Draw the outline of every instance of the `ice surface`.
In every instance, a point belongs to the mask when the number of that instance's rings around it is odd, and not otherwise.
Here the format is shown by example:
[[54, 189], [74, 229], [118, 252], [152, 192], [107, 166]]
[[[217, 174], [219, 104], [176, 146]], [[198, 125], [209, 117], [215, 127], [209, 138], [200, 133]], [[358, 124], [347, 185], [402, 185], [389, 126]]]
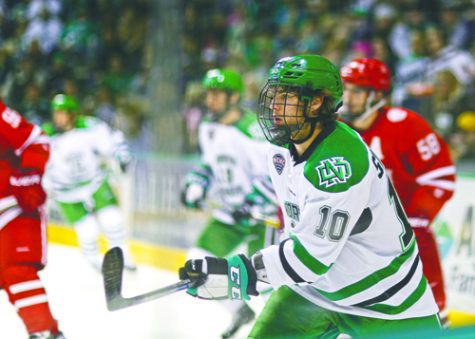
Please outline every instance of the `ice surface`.
[[[67, 339], [179, 339], [184, 338], [197, 339], [204, 338], [208, 339], [219, 338], [221, 333], [229, 324], [230, 316], [217, 302], [195, 299], [181, 291], [161, 299], [113, 312], [107, 311], [101, 277], [99, 273], [89, 266], [77, 248], [50, 244], [48, 251], [48, 267], [40, 273], [47, 290], [53, 313]], [[136, 273], [125, 272], [123, 290], [125, 296], [132, 296], [176, 282], [178, 277], [172, 272], [161, 270], [148, 266], [140, 265]], [[5, 292], [0, 290], [0, 338], [9, 339], [26, 339], [27, 334], [13, 307], [9, 303]], [[248, 325], [240, 330], [235, 339], [245, 338], [252, 326]], [[251, 306], [257, 310], [261, 306], [257, 299]]]

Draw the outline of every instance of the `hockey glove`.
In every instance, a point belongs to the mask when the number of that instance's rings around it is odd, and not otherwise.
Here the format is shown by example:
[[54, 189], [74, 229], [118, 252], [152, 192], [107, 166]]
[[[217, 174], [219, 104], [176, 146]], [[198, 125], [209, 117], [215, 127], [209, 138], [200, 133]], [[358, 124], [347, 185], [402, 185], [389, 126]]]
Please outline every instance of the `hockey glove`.
[[255, 226], [258, 222], [252, 216], [252, 211], [253, 207], [251, 202], [247, 200], [241, 205], [241, 206], [234, 210], [233, 210], [231, 214], [233, 218], [236, 223], [245, 226]]
[[11, 190], [17, 201], [19, 206], [21, 207], [23, 211], [28, 212], [34, 211], [44, 203], [46, 199], [46, 194], [41, 184], [41, 175], [38, 171], [32, 170], [28, 171], [24, 170], [22, 171], [15, 171], [10, 177], [9, 182]]
[[246, 196], [246, 198], [243, 204], [234, 210], [231, 214], [236, 223], [241, 225], [250, 227], [254, 226], [258, 224], [266, 224], [266, 220], [273, 220], [278, 221], [277, 216], [277, 206], [259, 193], [255, 191]]
[[241, 255], [232, 256], [227, 259], [212, 257], [205, 257], [205, 259], [196, 259], [187, 261], [184, 267], [180, 268], [179, 273], [180, 279], [191, 279], [192, 285], [187, 291], [188, 294], [203, 299], [214, 300], [227, 299], [250, 300], [250, 295], [257, 296], [256, 283], [257, 282], [256, 273], [251, 263], [248, 258], [241, 254]]
[[204, 201], [206, 197], [207, 191], [210, 184], [210, 179], [212, 175], [211, 170], [208, 166], [204, 165], [200, 165], [187, 174], [185, 178], [185, 184], [184, 188], [181, 193], [181, 201], [186, 208], [199, 209], [203, 208]]

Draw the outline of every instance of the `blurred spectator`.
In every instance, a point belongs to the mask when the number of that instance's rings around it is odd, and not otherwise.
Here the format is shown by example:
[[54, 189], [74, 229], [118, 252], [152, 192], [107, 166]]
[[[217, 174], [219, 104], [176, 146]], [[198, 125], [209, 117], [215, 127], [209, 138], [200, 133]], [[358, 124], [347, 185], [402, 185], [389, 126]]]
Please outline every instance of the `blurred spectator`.
[[26, 31], [23, 37], [23, 46], [27, 49], [33, 41], [37, 40], [44, 55], [49, 55], [58, 44], [62, 29], [62, 23], [59, 17], [53, 15], [49, 12], [47, 7], [41, 7], [41, 9], [38, 16], [33, 16], [26, 29]]
[[438, 72], [435, 78], [433, 93], [430, 106], [427, 110], [431, 115], [429, 120], [440, 134], [448, 141], [450, 134], [455, 132], [457, 118], [458, 114], [468, 107], [475, 107], [475, 100], [468, 89], [460, 83], [451, 71], [447, 70], [443, 70]]
[[96, 91], [96, 98], [95, 109], [93, 113], [96, 116], [100, 119], [106, 122], [109, 126], [113, 127], [116, 114], [116, 109], [112, 98], [111, 91], [107, 87], [103, 86]]
[[108, 69], [102, 81], [102, 85], [106, 87], [113, 92], [117, 94], [123, 93], [127, 91], [131, 83], [132, 79], [131, 75], [124, 67], [123, 61], [119, 55], [115, 54], [110, 57]]
[[184, 124], [184, 134], [183, 151], [186, 153], [196, 153], [199, 151], [198, 134], [198, 130], [199, 124], [205, 113], [204, 102], [204, 91], [201, 82], [197, 81], [188, 83], [185, 94], [184, 101], [184, 109], [182, 113]]
[[426, 29], [426, 36], [428, 49], [431, 60], [427, 67], [427, 73], [426, 75], [429, 80], [433, 79], [434, 75], [441, 70], [448, 69], [452, 72], [460, 83], [467, 86], [472, 86], [475, 75], [475, 59], [469, 52], [462, 50], [448, 44], [447, 39], [447, 35], [445, 31], [442, 27], [433, 26]]
[[427, 55], [425, 35], [423, 30], [413, 30], [410, 34], [410, 44], [411, 54], [397, 62], [395, 69], [395, 78], [392, 96], [392, 100], [395, 105], [402, 106], [418, 112], [421, 112], [424, 97], [430, 94], [431, 90], [426, 88], [427, 86], [422, 84], [426, 81], [425, 77], [426, 69], [429, 59]]
[[34, 61], [30, 58], [24, 58], [19, 60], [7, 74], [4, 82], [2, 91], [5, 96], [5, 102], [7, 102], [13, 107], [17, 107], [20, 105], [26, 90], [26, 86], [31, 83], [36, 84], [41, 87], [44, 82], [44, 73], [34, 68]]
[[322, 37], [318, 30], [317, 22], [310, 20], [306, 20], [302, 25], [297, 43], [296, 50], [298, 54], [316, 54], [322, 48], [323, 44]]
[[30, 0], [28, 6], [26, 9], [26, 16], [30, 21], [36, 17], [41, 15], [44, 10], [45, 10], [49, 13], [54, 16], [59, 16], [61, 11], [62, 6], [62, 2], [59, 0]]
[[50, 63], [50, 68], [47, 74], [46, 83], [48, 84], [48, 88], [45, 89], [45, 97], [52, 98], [55, 93], [60, 92], [64, 88], [64, 84], [65, 80], [69, 77], [72, 72], [69, 68], [66, 62], [64, 53], [56, 53], [49, 59]]
[[397, 21], [398, 14], [396, 9], [390, 4], [382, 2], [376, 5], [373, 10], [373, 31], [374, 35], [382, 37], [382, 39], [387, 40], [390, 33], [394, 25]]
[[[473, 165], [473, 161], [475, 161], [475, 111], [465, 111], [458, 116], [456, 123], [457, 131], [452, 137], [451, 143], [453, 148], [453, 158], [459, 162], [469, 162]], [[473, 167], [470, 168], [473, 170]]]
[[61, 35], [61, 48], [63, 52], [68, 54], [76, 60], [88, 60], [92, 61], [95, 57], [97, 41], [94, 24], [87, 15], [87, 9], [81, 5], [76, 11], [76, 15], [73, 21], [72, 19], [66, 23]]
[[118, 19], [117, 36], [119, 42], [124, 53], [122, 58], [125, 63], [129, 65], [130, 70], [138, 71], [140, 67], [134, 67], [140, 64], [137, 61], [141, 59], [144, 51], [144, 46], [145, 42], [144, 37], [147, 31], [147, 22], [141, 19], [148, 13], [142, 13], [142, 11], [138, 11], [134, 6], [127, 6], [122, 12]]
[[412, 31], [423, 29], [427, 24], [425, 14], [417, 3], [411, 3], [405, 6], [402, 6], [401, 11], [402, 14], [400, 19], [393, 28], [389, 36], [389, 44], [397, 57], [401, 59], [407, 58], [411, 55], [410, 36]]
[[441, 25], [447, 33], [447, 43], [451, 46], [458, 48], [467, 48], [470, 42], [471, 38], [469, 34], [469, 26], [467, 21], [462, 15], [464, 8], [462, 1], [458, 0], [443, 0], [442, 3], [440, 15]]
[[47, 98], [41, 96], [41, 92], [39, 87], [35, 83], [31, 83], [26, 86], [25, 94], [20, 107], [17, 107], [19, 111], [23, 112], [24, 116], [30, 121], [38, 125], [41, 125], [46, 122], [50, 120], [50, 107], [49, 102]]
[[372, 38], [371, 45], [372, 53], [372, 57], [384, 62], [388, 66], [392, 73], [394, 73], [397, 59], [387, 41], [383, 36], [376, 35]]

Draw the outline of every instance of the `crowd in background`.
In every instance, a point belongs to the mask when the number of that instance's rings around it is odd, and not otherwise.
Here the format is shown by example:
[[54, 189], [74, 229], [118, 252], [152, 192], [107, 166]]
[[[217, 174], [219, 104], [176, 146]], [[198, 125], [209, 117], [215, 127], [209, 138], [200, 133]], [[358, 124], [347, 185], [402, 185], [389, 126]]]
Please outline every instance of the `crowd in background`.
[[[182, 37], [176, 41], [181, 42], [183, 53], [181, 57], [183, 85], [179, 91], [183, 98], [182, 112], [185, 129], [183, 144], [183, 153], [198, 152], [196, 130], [203, 115], [201, 78], [209, 68], [227, 67], [240, 71], [245, 80], [246, 89], [242, 104], [249, 109], [256, 109], [257, 98], [270, 66], [280, 57], [299, 54], [322, 54], [340, 66], [355, 57], [375, 57], [387, 63], [393, 72], [392, 102], [416, 111], [427, 119], [451, 144], [455, 158], [475, 158], [475, 59], [475, 0], [182, 0]], [[34, 122], [41, 123], [50, 119], [50, 100], [54, 94], [61, 92], [72, 95], [79, 99], [83, 113], [96, 115], [115, 127], [121, 128], [131, 139], [139, 134], [145, 118], [147, 75], [151, 68], [151, 9], [155, 0], [80, 0], [70, 3], [65, 0], [0, 0], [0, 94], [7, 104], [21, 112]]]
[[137, 108], [138, 96], [144, 95], [145, 88], [144, 77], [147, 67], [147, 52], [148, 24], [150, 0], [117, 0], [113, 1], [101, 0], [80, 0], [72, 2], [64, 0], [0, 0], [0, 95], [7, 104], [22, 113], [30, 120], [39, 124], [49, 120], [51, 116], [50, 103], [53, 96], [59, 92], [74, 96], [81, 102], [82, 113], [96, 115], [112, 125], [122, 128], [131, 136], [137, 131], [136, 125], [140, 122], [142, 111]]
[[475, 98], [474, 94], [475, 60], [475, 2], [471, 0], [403, 0], [399, 1], [379, 0], [262, 0], [232, 1], [193, 0], [185, 2], [185, 35], [184, 39], [186, 84], [184, 117], [188, 130], [185, 151], [196, 152], [196, 128], [203, 111], [200, 107], [201, 96], [199, 82], [204, 72], [211, 67], [230, 67], [243, 73], [246, 85], [246, 94], [243, 101], [244, 106], [255, 110], [259, 91], [265, 81], [268, 68], [280, 57], [299, 54], [322, 54], [339, 66], [356, 57], [373, 57], [384, 61], [393, 71], [392, 103], [414, 110], [426, 118], [441, 135], [452, 145], [454, 159], [475, 159]]

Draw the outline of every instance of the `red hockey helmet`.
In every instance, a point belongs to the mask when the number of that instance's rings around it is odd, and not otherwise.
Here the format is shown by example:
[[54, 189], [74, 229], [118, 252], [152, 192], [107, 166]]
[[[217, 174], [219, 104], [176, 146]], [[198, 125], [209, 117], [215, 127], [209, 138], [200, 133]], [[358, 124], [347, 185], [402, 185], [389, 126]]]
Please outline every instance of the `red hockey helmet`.
[[391, 71], [384, 63], [376, 59], [368, 58], [358, 58], [351, 61], [342, 67], [340, 72], [341, 78], [344, 82], [352, 83], [358, 86], [371, 88], [377, 91], [389, 92], [391, 85]]

